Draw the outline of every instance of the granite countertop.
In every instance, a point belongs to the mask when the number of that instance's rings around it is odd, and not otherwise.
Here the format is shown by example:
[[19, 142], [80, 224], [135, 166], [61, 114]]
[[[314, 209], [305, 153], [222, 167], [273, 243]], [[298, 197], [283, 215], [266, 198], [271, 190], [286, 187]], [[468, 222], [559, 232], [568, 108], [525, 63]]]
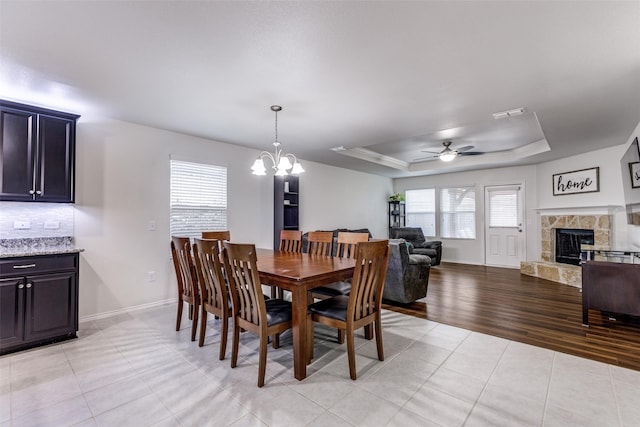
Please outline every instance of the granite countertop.
[[85, 250], [74, 246], [72, 237], [64, 236], [66, 237], [34, 238], [10, 239], [0, 239], [0, 258], [7, 258], [31, 256], [63, 254], [68, 253], [77, 253]]

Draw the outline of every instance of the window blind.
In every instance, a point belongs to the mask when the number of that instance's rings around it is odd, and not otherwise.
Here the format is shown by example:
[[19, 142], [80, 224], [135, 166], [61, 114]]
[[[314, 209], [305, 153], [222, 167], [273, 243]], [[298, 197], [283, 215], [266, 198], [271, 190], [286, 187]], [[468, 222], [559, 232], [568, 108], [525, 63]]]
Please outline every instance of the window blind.
[[436, 236], [436, 217], [435, 188], [428, 189], [408, 190], [405, 192], [406, 222], [406, 227], [421, 227], [424, 235], [431, 237]]
[[170, 166], [171, 173], [170, 194], [170, 235], [190, 237], [200, 237], [203, 230], [227, 230], [227, 171], [226, 167], [172, 160]]
[[443, 238], [475, 239], [476, 235], [475, 200], [475, 189], [472, 187], [461, 187], [457, 188], [444, 188], [440, 190], [440, 233]]
[[489, 189], [488, 192], [489, 214], [489, 227], [517, 227], [519, 223], [518, 213], [519, 211], [518, 200], [519, 202], [518, 191], [517, 187], [512, 189]]

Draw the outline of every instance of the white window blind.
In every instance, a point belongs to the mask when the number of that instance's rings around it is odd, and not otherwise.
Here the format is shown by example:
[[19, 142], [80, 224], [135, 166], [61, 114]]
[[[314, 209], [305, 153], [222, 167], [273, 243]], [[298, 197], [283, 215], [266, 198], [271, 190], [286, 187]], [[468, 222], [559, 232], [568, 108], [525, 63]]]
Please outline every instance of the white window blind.
[[424, 235], [431, 237], [436, 236], [436, 216], [435, 189], [430, 189], [408, 190], [405, 192], [406, 214], [406, 227], [421, 227]]
[[475, 202], [475, 189], [472, 187], [461, 187], [459, 188], [444, 188], [440, 190], [440, 231], [441, 237], [446, 238], [475, 239], [476, 235]]
[[170, 232], [172, 236], [200, 237], [203, 230], [227, 230], [227, 171], [225, 167], [171, 160], [170, 209]]
[[518, 204], [519, 200], [518, 194], [519, 188], [516, 187], [512, 188], [488, 189], [489, 219], [489, 227], [517, 227], [520, 222], [518, 216], [519, 208]]

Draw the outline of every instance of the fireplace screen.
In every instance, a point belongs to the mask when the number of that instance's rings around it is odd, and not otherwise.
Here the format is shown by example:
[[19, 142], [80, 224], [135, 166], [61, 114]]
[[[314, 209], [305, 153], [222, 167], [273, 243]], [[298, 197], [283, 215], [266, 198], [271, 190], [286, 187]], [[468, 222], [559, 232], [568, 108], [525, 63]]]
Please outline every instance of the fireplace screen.
[[561, 263], [576, 265], [580, 265], [581, 260], [586, 259], [586, 251], [581, 251], [581, 245], [594, 245], [594, 231], [585, 229], [568, 229], [558, 228], [556, 229], [555, 242], [555, 261]]

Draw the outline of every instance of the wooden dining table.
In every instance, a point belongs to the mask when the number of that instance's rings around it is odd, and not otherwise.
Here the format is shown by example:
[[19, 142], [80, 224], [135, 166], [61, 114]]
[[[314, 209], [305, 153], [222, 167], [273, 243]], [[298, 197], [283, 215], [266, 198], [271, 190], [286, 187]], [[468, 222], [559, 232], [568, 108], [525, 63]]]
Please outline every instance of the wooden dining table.
[[278, 287], [291, 292], [294, 371], [295, 378], [299, 380], [306, 378], [307, 354], [308, 350], [307, 345], [307, 310], [309, 298], [308, 291], [316, 287], [326, 285], [337, 281], [349, 279], [353, 276], [355, 268], [355, 259], [312, 255], [301, 253], [289, 253], [257, 248], [256, 252], [257, 258], [257, 265], [261, 281], [264, 284]]

